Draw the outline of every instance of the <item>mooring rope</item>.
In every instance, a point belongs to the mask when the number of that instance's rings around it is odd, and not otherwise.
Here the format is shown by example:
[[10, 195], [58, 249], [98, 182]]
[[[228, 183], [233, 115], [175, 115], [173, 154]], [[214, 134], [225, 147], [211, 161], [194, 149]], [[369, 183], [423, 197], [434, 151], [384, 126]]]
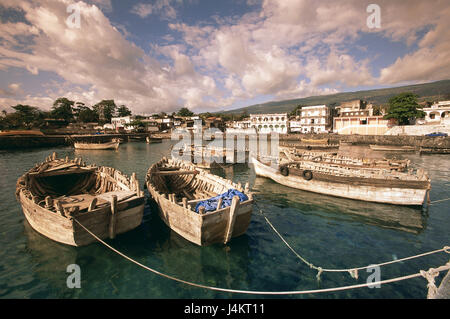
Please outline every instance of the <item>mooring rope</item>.
[[[158, 275], [177, 282], [196, 287], [215, 291], [231, 293], [265, 295], [295, 295], [333, 292], [366, 287], [373, 287], [384, 284], [396, 282], [419, 277], [423, 277], [428, 280], [428, 285], [429, 289], [433, 288], [435, 274], [443, 271], [450, 270], [450, 262], [443, 266], [436, 268], [431, 268], [427, 271], [422, 270], [418, 273], [400, 277], [375, 282], [337, 287], [320, 289], [296, 291], [263, 291], [241, 290], [209, 286], [195, 283], [184, 280], [162, 273], [143, 264], [133, 259], [111, 246], [94, 234], [75, 218], [72, 219], [81, 226], [88, 233], [105, 246], [119, 255], [142, 268], [154, 273]], [[428, 295], [431, 296], [430, 289]]]
[[429, 203], [432, 204], [439, 202], [446, 201], [450, 200], [450, 198], [447, 198], [445, 199], [438, 200], [432, 201]]
[[320, 281], [320, 275], [324, 272], [348, 272], [353, 278], [358, 279], [358, 270], [366, 269], [370, 267], [377, 267], [400, 262], [421, 257], [441, 252], [445, 252], [450, 254], [450, 246], [444, 246], [443, 248], [436, 250], [416, 255], [377, 264], [372, 264], [367, 266], [351, 268], [343, 269], [329, 269], [316, 266], [308, 261], [294, 250], [278, 231], [269, 220], [263, 213], [262, 210], [259, 210], [261, 214], [272, 229], [279, 237], [285, 244], [297, 257], [311, 268], [318, 271], [316, 278]]

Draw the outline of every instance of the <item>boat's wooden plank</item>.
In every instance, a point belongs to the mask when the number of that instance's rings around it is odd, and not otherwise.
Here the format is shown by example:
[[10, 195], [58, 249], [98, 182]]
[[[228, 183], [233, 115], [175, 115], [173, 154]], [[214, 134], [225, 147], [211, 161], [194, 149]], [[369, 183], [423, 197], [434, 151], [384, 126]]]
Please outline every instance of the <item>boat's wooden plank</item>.
[[232, 201], [229, 212], [229, 218], [228, 220], [226, 232], [224, 240], [224, 244], [228, 243], [231, 238], [236, 218], [236, 214], [239, 206], [240, 201], [238, 196], [234, 196], [232, 200]]
[[181, 171], [181, 170], [179, 171], [158, 171], [152, 173], [155, 175], [165, 176], [178, 175], [188, 175], [193, 174], [195, 175], [199, 173], [197, 170], [187, 170]]

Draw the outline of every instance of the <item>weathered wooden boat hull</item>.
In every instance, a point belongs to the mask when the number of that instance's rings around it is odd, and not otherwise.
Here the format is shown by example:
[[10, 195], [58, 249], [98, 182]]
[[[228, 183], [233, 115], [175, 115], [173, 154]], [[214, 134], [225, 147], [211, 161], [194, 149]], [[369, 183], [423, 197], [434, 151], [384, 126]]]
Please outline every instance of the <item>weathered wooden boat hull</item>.
[[99, 143], [83, 143], [75, 142], [74, 145], [75, 149], [90, 150], [117, 150], [119, 147], [120, 143], [118, 140], [117, 142]]
[[304, 144], [327, 144], [329, 143], [329, 139], [303, 139], [302, 137], [301, 142]]
[[150, 137], [146, 137], [146, 141], [148, 144], [157, 143], [162, 143], [162, 138]]
[[315, 179], [307, 180], [300, 176], [294, 175], [283, 176], [278, 169], [264, 164], [254, 158], [252, 158], [256, 175], [269, 178], [280, 184], [290, 187], [303, 190], [328, 195], [358, 200], [399, 205], [404, 205], [419, 206], [423, 204], [428, 189], [414, 188], [410, 188], [390, 187], [382, 185], [376, 186], [351, 183], [338, 183], [331, 181], [320, 181]]
[[[230, 217], [230, 207], [221, 210], [217, 212], [212, 212], [201, 215], [193, 212], [187, 211], [178, 205], [163, 197], [158, 197], [155, 193], [155, 198], [152, 193], [152, 196], [158, 204], [159, 212], [160, 217], [168, 227], [187, 240], [200, 246], [205, 246], [217, 243], [223, 243], [226, 235], [228, 222]], [[246, 203], [241, 205], [236, 213], [234, 226], [231, 234], [231, 238], [237, 237], [243, 235], [247, 230], [251, 221], [252, 209], [252, 203]]]
[[57, 159], [55, 152], [52, 157], [48, 157], [45, 162], [38, 164], [18, 179], [16, 186], [16, 196], [21, 205], [25, 217], [32, 228], [41, 234], [57, 242], [74, 246], [82, 246], [93, 243], [96, 239], [84, 229], [81, 224], [101, 239], [113, 238], [117, 235], [133, 229], [141, 224], [144, 210], [144, 194], [140, 189], [136, 174], [132, 174], [131, 178], [112, 168], [108, 167], [92, 165], [87, 166], [80, 158], [72, 160], [66, 159]]
[[415, 151], [415, 147], [409, 146], [398, 146], [380, 145], [370, 145], [370, 148], [375, 151], [383, 151], [402, 152], [413, 152]]
[[420, 155], [425, 154], [450, 154], [450, 149], [448, 148], [420, 148], [419, 153]]
[[[54, 241], [64, 244], [75, 246], [82, 246], [89, 245], [97, 240], [79, 226], [75, 221], [45, 209], [24, 196], [20, 192], [20, 201], [24, 215], [31, 227], [36, 231]], [[118, 211], [115, 218], [115, 234], [122, 234], [138, 227], [142, 221], [144, 209], [144, 197], [129, 200], [122, 203], [118, 203]], [[111, 207], [101, 208], [76, 216], [77, 220], [101, 239], [107, 239], [109, 234]]]
[[[217, 243], [226, 243], [232, 238], [243, 235], [247, 230], [249, 226], [253, 209], [253, 200], [251, 194], [249, 194], [249, 199], [243, 202], [240, 202], [234, 210], [230, 206], [210, 212], [202, 213], [198, 213], [182, 205], [166, 194], [159, 192], [157, 187], [151, 180], [152, 166], [147, 174], [146, 185], [153, 199], [158, 204], [159, 215], [166, 225], [181, 236], [193, 243], [201, 246], [205, 246]], [[217, 185], [212, 185], [207, 188], [216, 193], [221, 193], [231, 188], [239, 189], [239, 186], [218, 176], [213, 176], [205, 171], [201, 170], [191, 182], [204, 185], [211, 182], [212, 177]], [[168, 160], [177, 163], [184, 168], [196, 168], [191, 164], [185, 162], [173, 160]]]

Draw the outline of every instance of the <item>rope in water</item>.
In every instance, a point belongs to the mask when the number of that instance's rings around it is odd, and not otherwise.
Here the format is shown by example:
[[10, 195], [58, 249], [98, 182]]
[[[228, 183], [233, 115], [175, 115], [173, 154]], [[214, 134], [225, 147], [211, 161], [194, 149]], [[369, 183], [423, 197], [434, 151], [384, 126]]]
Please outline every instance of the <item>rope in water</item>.
[[450, 200], [450, 198], [446, 198], [446, 199], [437, 200], [429, 202], [431, 203], [429, 204], [433, 204], [439, 202]]
[[369, 283], [337, 287], [320, 289], [296, 291], [263, 291], [239, 290], [216, 287], [199, 284], [187, 281], [162, 273], [139, 262], [124, 254], [111, 246], [94, 234], [77, 220], [76, 218], [72, 219], [81, 226], [88, 233], [105, 246], [119, 255], [142, 268], [154, 273], [158, 275], [177, 282], [196, 287], [210, 290], [231, 293], [265, 295], [294, 295], [333, 292], [366, 287], [375, 287], [379, 285], [401, 281], [418, 277], [422, 277], [428, 280], [429, 295], [431, 295], [430, 291], [435, 291], [436, 289], [434, 282], [434, 277], [442, 271], [450, 270], [450, 262], [443, 266], [436, 268], [431, 268], [427, 271], [422, 270], [418, 273], [405, 276]]
[[272, 229], [279, 237], [285, 244], [297, 257], [311, 268], [318, 271], [317, 278], [320, 281], [320, 276], [322, 272], [349, 272], [352, 277], [357, 278], [358, 276], [358, 270], [366, 269], [372, 267], [382, 266], [395, 263], [417, 258], [437, 253], [442, 252], [450, 253], [450, 246], [444, 246], [443, 248], [436, 250], [420, 254], [413, 256], [403, 258], [377, 264], [373, 264], [366, 266], [353, 268], [343, 269], [329, 269], [316, 266], [304, 258], [295, 251], [277, 230], [269, 220], [263, 213], [262, 210], [259, 210], [265, 219], [268, 224]]

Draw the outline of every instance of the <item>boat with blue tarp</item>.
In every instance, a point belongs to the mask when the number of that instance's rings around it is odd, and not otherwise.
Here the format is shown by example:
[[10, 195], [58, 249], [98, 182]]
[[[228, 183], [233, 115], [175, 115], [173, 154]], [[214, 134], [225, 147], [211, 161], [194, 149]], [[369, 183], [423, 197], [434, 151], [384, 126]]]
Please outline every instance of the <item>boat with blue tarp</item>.
[[153, 199], [158, 206], [160, 216], [167, 226], [186, 239], [200, 246], [204, 246], [216, 243], [227, 243], [233, 238], [245, 233], [250, 223], [253, 209], [253, 197], [249, 189], [249, 184], [242, 185], [212, 174], [189, 163], [180, 160], [164, 158], [149, 168], [146, 177], [146, 185]]

